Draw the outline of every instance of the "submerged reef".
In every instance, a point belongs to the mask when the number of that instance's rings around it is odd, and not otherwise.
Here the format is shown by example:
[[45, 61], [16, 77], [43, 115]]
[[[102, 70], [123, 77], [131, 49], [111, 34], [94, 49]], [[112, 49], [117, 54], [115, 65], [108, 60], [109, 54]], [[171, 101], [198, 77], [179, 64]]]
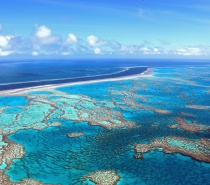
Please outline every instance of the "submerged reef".
[[116, 183], [120, 180], [120, 176], [115, 172], [110, 170], [106, 170], [104, 171], [96, 171], [88, 175], [83, 177], [85, 179], [89, 179], [93, 182], [97, 184], [95, 185], [116, 185]]
[[6, 165], [6, 170], [9, 167], [13, 160], [17, 158], [21, 158], [23, 157], [25, 153], [24, 148], [22, 145], [18, 144], [15, 143], [9, 140], [8, 140], [6, 136], [3, 136], [2, 140], [4, 143], [4, 145], [2, 147], [2, 153], [0, 155], [0, 164], [5, 163]]
[[136, 154], [135, 158], [143, 159], [142, 158], [144, 157], [142, 155], [147, 152], [154, 150], [160, 149], [165, 153], [169, 154], [178, 153], [191, 157], [196, 160], [203, 162], [205, 162], [210, 163], [210, 149], [209, 151], [210, 145], [210, 139], [208, 139], [204, 138], [197, 141], [191, 140], [185, 138], [173, 137], [164, 137], [166, 138], [159, 139], [155, 139], [151, 142], [147, 144], [138, 144], [134, 145], [134, 149], [137, 154]]
[[44, 185], [44, 183], [42, 183], [33, 179], [24, 179], [20, 182], [11, 182], [8, 175], [6, 174], [5, 173], [7, 169], [9, 169], [14, 159], [22, 158], [25, 154], [24, 148], [22, 145], [18, 144], [15, 143], [9, 140], [8, 140], [6, 136], [3, 136], [3, 137], [2, 141], [4, 142], [4, 146], [2, 148], [2, 153], [0, 153], [0, 164], [4, 164], [4, 168], [2, 169], [0, 169], [0, 184], [3, 185]]
[[181, 112], [181, 115], [185, 117], [190, 117], [194, 118], [195, 116], [195, 115], [184, 112]]
[[30, 94], [24, 94], [25, 98], [29, 100], [28, 104], [25, 106], [17, 106], [23, 110], [16, 113], [8, 113], [4, 111], [9, 107], [1, 108], [2, 115], [0, 118], [1, 125], [0, 126], [0, 132], [3, 134], [10, 134], [22, 129], [34, 129], [41, 130], [53, 126], [59, 126], [62, 124], [55, 119], [71, 120], [81, 122], [87, 122], [91, 125], [101, 126], [107, 129], [123, 127], [127, 127], [130, 128], [135, 126], [135, 122], [125, 120], [121, 112], [112, 110], [114, 106], [111, 102], [105, 102], [97, 101], [86, 96], [82, 95], [71, 95], [55, 90], [51, 90], [51, 95], [44, 95], [36, 94], [38, 95]]
[[187, 108], [201, 110], [206, 110], [210, 111], [210, 106], [198, 105], [186, 105], [185, 107]]
[[[24, 179], [20, 182], [11, 182], [8, 175], [4, 174], [4, 172], [0, 170], [0, 184], [3, 185], [46, 185], [46, 182], [45, 184], [40, 182], [33, 179]], [[53, 184], [49, 184], [47, 185], [51, 185]]]
[[190, 123], [189, 124], [186, 120], [179, 117], [176, 118], [176, 123], [178, 124], [168, 125], [168, 128], [175, 129], [175, 128], [179, 128], [185, 131], [189, 132], [193, 132], [197, 133], [201, 131], [209, 131], [210, 133], [210, 126], [205, 125], [196, 123], [197, 122]]
[[165, 115], [172, 113], [170, 111], [161, 109], [154, 109], [154, 112], [158, 114], [167, 114]]
[[67, 137], [71, 138], [75, 138], [83, 136], [85, 136], [85, 134], [81, 132], [74, 132], [67, 135]]

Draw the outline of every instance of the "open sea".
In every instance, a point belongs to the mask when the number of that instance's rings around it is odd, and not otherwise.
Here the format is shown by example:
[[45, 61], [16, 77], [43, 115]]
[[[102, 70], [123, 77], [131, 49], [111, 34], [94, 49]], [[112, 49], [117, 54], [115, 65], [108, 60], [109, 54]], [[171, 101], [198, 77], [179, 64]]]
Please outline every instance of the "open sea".
[[[98, 171], [113, 171], [120, 177], [116, 182], [104, 183], [97, 183], [101, 185], [110, 185], [114, 184], [121, 185], [210, 185], [210, 163], [207, 158], [210, 158], [210, 61], [172, 60], [130, 60], [122, 59], [92, 60], [71, 60], [0, 61], [0, 91], [47, 85], [124, 77], [140, 74], [149, 68], [153, 68], [151, 74], [134, 78], [115, 81], [98, 82], [59, 87], [34, 90], [18, 94], [0, 96], [0, 179], [6, 178], [12, 184], [20, 183], [24, 184], [26, 179], [34, 180], [44, 184], [77, 185], [92, 185], [97, 184], [88, 175]], [[138, 160], [135, 156], [140, 153], [135, 151], [135, 144], [143, 144], [147, 145], [156, 139], [161, 141], [165, 138], [169, 138], [174, 141], [163, 147], [155, 146], [148, 151], [141, 153], [142, 157]], [[201, 143], [202, 138], [209, 141], [206, 145]], [[0, 184], [7, 185], [6, 181], [0, 180]], [[177, 121], [182, 119], [182, 125]], [[171, 152], [165, 151], [170, 148]]]

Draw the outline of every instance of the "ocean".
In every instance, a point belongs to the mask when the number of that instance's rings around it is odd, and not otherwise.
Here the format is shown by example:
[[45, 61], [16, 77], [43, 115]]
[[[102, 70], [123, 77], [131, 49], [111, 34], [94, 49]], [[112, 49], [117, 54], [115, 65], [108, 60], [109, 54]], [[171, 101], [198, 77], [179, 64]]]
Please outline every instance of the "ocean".
[[[110, 181], [106, 184], [129, 185], [187, 185], [209, 185], [210, 169], [210, 63], [205, 61], [167, 60], [150, 60], [103, 59], [99, 60], [81, 60], [69, 61], [65, 60], [13, 61], [0, 62], [0, 90], [10, 90], [20, 88], [63, 83], [78, 82], [111, 78], [126, 77], [142, 73], [148, 68], [153, 68], [151, 74], [139, 76], [129, 79], [81, 84], [25, 91], [12, 95], [8, 94], [0, 97], [0, 164], [0, 174], [4, 180], [2, 184], [19, 182], [25, 185], [27, 179], [33, 182], [38, 181], [44, 184], [81, 185], [105, 184], [105, 179]], [[94, 178], [95, 172], [101, 172], [101, 174]], [[112, 175], [106, 175], [105, 172], [113, 172]]]
[[[180, 66], [188, 64], [199, 65], [205, 64], [207, 62], [197, 61], [188, 61], [160, 60], [139, 60], [123, 59], [91, 60], [57, 60], [38, 60], [8, 61], [1, 61], [0, 64], [0, 90], [7, 90], [11, 89], [31, 87], [43, 85], [55, 84], [73, 82], [78, 82], [90, 80], [104, 79], [109, 78], [114, 78], [127, 75], [130, 75], [143, 72], [145, 69], [144, 67], [167, 66]], [[130, 73], [124, 74], [125, 69], [134, 67], [134, 69]], [[142, 69], [136, 69], [136, 67], [143, 67]]]

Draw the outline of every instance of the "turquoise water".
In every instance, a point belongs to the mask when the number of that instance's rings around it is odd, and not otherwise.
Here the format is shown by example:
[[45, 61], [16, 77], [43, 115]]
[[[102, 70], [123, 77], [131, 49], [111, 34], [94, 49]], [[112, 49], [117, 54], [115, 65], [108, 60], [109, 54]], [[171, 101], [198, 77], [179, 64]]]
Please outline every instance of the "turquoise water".
[[[17, 123], [18, 127], [17, 132], [12, 133], [7, 137], [11, 140], [24, 146], [26, 153], [23, 158], [14, 160], [10, 167], [5, 173], [9, 175], [12, 182], [18, 182], [25, 178], [31, 178], [46, 183], [67, 185], [72, 184], [94, 184], [87, 181], [83, 181], [82, 177], [96, 170], [112, 170], [117, 172], [122, 178], [116, 185], [160, 185], [165, 184], [173, 185], [177, 184], [208, 185], [210, 176], [210, 164], [196, 161], [189, 157], [178, 154], [165, 154], [158, 150], [152, 151], [144, 154], [144, 159], [140, 160], [135, 159], [133, 147], [134, 143], [147, 143], [156, 138], [171, 137], [175, 136], [195, 140], [202, 138], [210, 138], [210, 132], [207, 131], [198, 133], [188, 132], [178, 129], [171, 129], [166, 126], [176, 123], [176, 117], [188, 119], [190, 123], [194, 121], [209, 126], [210, 111], [206, 107], [210, 105], [210, 85], [206, 79], [209, 79], [209, 66], [203, 67], [189, 68], [189, 66], [176, 67], [158, 68], [154, 70], [154, 76], [121, 81], [96, 83], [57, 88], [56, 92], [42, 93], [29, 93], [24, 97], [2, 97], [1, 106], [3, 110], [2, 116], [12, 117], [7, 120], [14, 120], [14, 115], [18, 115]], [[33, 120], [39, 124], [39, 130], [32, 129], [30, 125], [24, 130], [22, 123], [26, 126], [30, 119], [33, 126]], [[73, 132], [83, 132], [85, 136], [77, 138], [68, 138], [67, 135]], [[130, 121], [140, 127], [126, 128], [124, 125], [120, 126], [124, 121]], [[111, 121], [115, 122], [120, 127], [108, 129], [102, 128], [103, 124], [109, 126]], [[190, 146], [186, 145], [187, 150], [195, 150], [196, 145], [192, 144]], [[161, 110], [169, 111], [169, 114], [165, 114], [157, 113], [156, 109]], [[48, 127], [48, 124], [59, 122], [60, 126], [54, 126]], [[0, 125], [3, 129], [7, 130], [6, 122], [4, 125]], [[197, 105], [205, 107], [202, 109], [195, 108]], [[93, 121], [97, 126], [90, 125]], [[191, 108], [185, 107], [191, 104]], [[25, 114], [21, 111], [25, 108]], [[176, 141], [173, 145], [177, 146]]]
[[11, 106], [23, 106], [27, 105], [28, 101], [25, 97], [19, 96], [8, 96], [10, 97], [4, 96], [6, 97], [0, 97], [0, 107]]
[[31, 91], [33, 92], [29, 92], [28, 94], [32, 94], [37, 95], [35, 94], [40, 95], [47, 95], [51, 94], [51, 92], [43, 91]]
[[23, 111], [24, 111], [24, 109], [16, 107], [12, 108], [10, 108], [4, 109], [4, 113], [8, 114], [12, 114], [19, 113]]

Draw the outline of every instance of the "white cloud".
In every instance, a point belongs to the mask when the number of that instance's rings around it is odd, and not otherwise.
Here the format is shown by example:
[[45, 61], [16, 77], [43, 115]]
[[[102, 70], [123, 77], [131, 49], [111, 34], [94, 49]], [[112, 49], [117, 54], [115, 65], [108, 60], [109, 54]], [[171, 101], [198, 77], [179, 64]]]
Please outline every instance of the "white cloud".
[[144, 47], [140, 48], [140, 51], [144, 54], [149, 54], [150, 52], [150, 51], [147, 47]]
[[12, 51], [2, 51], [0, 48], [0, 56], [7, 56], [13, 53]]
[[199, 48], [187, 48], [189, 53], [192, 55], [201, 55], [202, 53], [201, 49]]
[[65, 56], [70, 55], [71, 55], [71, 52], [62, 52], [61, 55]]
[[137, 45], [129, 45], [121, 44], [121, 47], [119, 49], [119, 54], [139, 54], [139, 46]]
[[161, 47], [157, 47], [159, 46], [152, 48], [154, 47], [142, 47], [140, 48], [140, 52], [144, 55], [161, 55], [168, 54], [168, 51]]
[[34, 52], [33, 50], [32, 55], [35, 56], [39, 55], [39, 52], [35, 51]]
[[141, 47], [140, 50], [142, 54], [147, 55], [155, 55], [162, 54], [166, 54], [167, 52], [160, 50], [156, 47], [152, 48], [145, 47]]
[[154, 52], [158, 52], [160, 51], [156, 48], [154, 48], [153, 50]]
[[67, 42], [70, 43], [77, 43], [78, 41], [77, 37], [73, 34], [71, 33], [70, 33], [67, 38]]
[[153, 54], [160, 54], [159, 49], [157, 48], [153, 48]]
[[106, 43], [98, 38], [98, 37], [94, 35], [91, 35], [87, 37], [88, 44], [91, 46], [96, 46], [105, 44]]
[[59, 36], [53, 35], [51, 30], [47, 27], [43, 25], [39, 27], [38, 27], [35, 33], [32, 37], [31, 40], [33, 45], [37, 48], [39, 48], [39, 45], [48, 45], [57, 43], [61, 40]]
[[43, 25], [39, 27], [38, 27], [36, 32], [35, 35], [36, 36], [40, 38], [48, 37], [51, 36], [51, 30], [45, 26]]
[[180, 55], [187, 56], [200, 55], [204, 54], [200, 48], [197, 48], [191, 47], [189, 48], [185, 48], [177, 49], [175, 52], [175, 54]]
[[43, 38], [38, 40], [38, 44], [43, 45], [48, 45], [56, 43], [61, 39], [57, 36], [48, 36], [50, 37]]
[[101, 55], [99, 54], [114, 55], [118, 56], [120, 55], [137, 56], [150, 55], [154, 55], [181, 56], [210, 56], [210, 46], [206, 45], [188, 46], [176, 48], [171, 44], [169, 49], [167, 42], [166, 44], [161, 41], [155, 44], [148, 41], [145, 41], [139, 44], [124, 44], [119, 42], [115, 40], [105, 40], [98, 37], [94, 35], [89, 35], [86, 40], [82, 40], [72, 33], [69, 33], [66, 39], [64, 40], [59, 36], [53, 34], [53, 31], [46, 26], [43, 25], [36, 28], [35, 32], [29, 37], [25, 37], [9, 35], [0, 34], [0, 56], [7, 56], [11, 54], [21, 55], [29, 55], [33, 56], [42, 55], [59, 55], [57, 56], [66, 55], [74, 55], [76, 56], [92, 54]]
[[88, 40], [89, 45], [94, 46], [95, 46], [99, 39], [97, 39], [99, 38], [93, 35], [91, 35], [87, 37], [87, 42]]
[[94, 51], [95, 54], [102, 54], [102, 50], [99, 48], [95, 48]]
[[8, 45], [9, 41], [9, 39], [5, 36], [1, 36], [0, 34], [0, 47], [6, 47]]

